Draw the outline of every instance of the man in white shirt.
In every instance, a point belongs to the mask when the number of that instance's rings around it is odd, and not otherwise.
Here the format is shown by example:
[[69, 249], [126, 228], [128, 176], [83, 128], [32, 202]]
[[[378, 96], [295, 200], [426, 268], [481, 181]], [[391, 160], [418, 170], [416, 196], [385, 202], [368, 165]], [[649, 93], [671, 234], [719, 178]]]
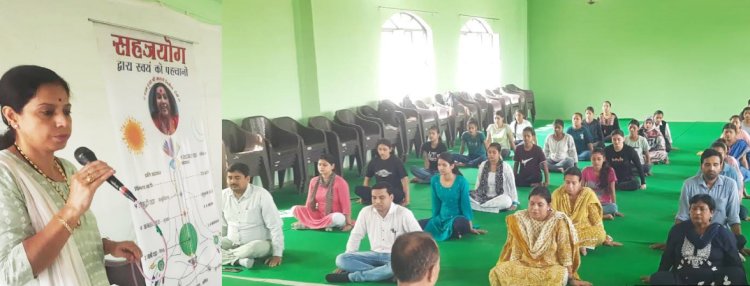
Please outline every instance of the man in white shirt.
[[563, 131], [564, 124], [561, 119], [556, 119], [553, 123], [555, 133], [548, 135], [545, 141], [543, 150], [547, 160], [546, 162], [550, 172], [560, 172], [562, 173], [569, 168], [577, 165], [578, 159], [578, 155], [573, 137]]
[[398, 237], [395, 242], [392, 249], [392, 267], [399, 286], [430, 286], [434, 285], [438, 279], [440, 268], [440, 256], [438, 247], [431, 234], [424, 232], [411, 232]]
[[283, 224], [276, 206], [270, 193], [263, 188], [250, 184], [249, 167], [241, 163], [236, 163], [227, 168], [227, 183], [230, 187], [222, 191], [223, 208], [222, 213], [222, 237], [221, 241], [222, 255], [222, 264], [227, 265], [238, 264], [248, 268], [252, 267], [255, 259], [266, 257], [265, 263], [271, 267], [275, 267], [281, 264], [284, 247], [284, 239], [282, 229]]
[[[418, 222], [411, 211], [399, 205], [393, 203], [393, 193], [389, 184], [385, 182], [380, 182], [373, 186], [371, 191], [372, 197], [372, 205], [363, 208], [359, 214], [346, 246], [346, 252], [337, 256], [336, 261], [337, 268], [335, 272], [327, 275], [326, 280], [334, 283], [353, 282], [380, 281], [393, 278], [393, 273], [391, 266], [391, 249], [397, 237], [405, 233], [422, 230]], [[371, 251], [358, 252], [361, 240], [367, 235], [371, 246]]]

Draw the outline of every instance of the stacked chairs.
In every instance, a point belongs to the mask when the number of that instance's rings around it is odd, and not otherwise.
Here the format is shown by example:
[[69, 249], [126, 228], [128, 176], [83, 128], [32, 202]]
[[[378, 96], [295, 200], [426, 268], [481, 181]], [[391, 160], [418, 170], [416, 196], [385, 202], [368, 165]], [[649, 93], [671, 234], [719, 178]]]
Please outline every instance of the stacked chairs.
[[369, 161], [367, 160], [366, 156], [369, 150], [372, 156], [376, 156], [377, 141], [382, 138], [381, 134], [383, 134], [378, 123], [364, 118], [358, 115], [354, 111], [347, 109], [343, 109], [335, 112], [334, 118], [335, 122], [348, 127], [354, 128], [358, 132], [361, 147], [363, 151], [362, 156], [362, 163], [365, 167]]
[[521, 102], [523, 106], [523, 111], [527, 117], [527, 118], [531, 118], [532, 123], [533, 122], [536, 114], [535, 104], [533, 91], [529, 90], [522, 89], [513, 84], [509, 84], [503, 87], [504, 92], [505, 91], [512, 94], [518, 94], [521, 99]]
[[[262, 182], [263, 187], [270, 191], [271, 189], [272, 179], [269, 164], [269, 159], [264, 140], [260, 134], [248, 132], [242, 129], [233, 122], [229, 120], [222, 120], [222, 139], [224, 147], [226, 151], [226, 160], [225, 167], [235, 163], [245, 163], [250, 169], [249, 177], [260, 177]], [[226, 172], [224, 176], [226, 179]]]
[[[321, 155], [328, 152], [328, 145], [324, 131], [305, 126], [290, 117], [279, 117], [272, 119], [273, 123], [280, 128], [297, 135], [299, 140], [301, 141], [301, 152], [305, 166], [305, 173], [309, 175], [312, 174], [318, 175], [317, 162]], [[309, 178], [307, 176], [305, 180], [306, 182]], [[309, 171], [312, 166], [312, 172]]]
[[[417, 110], [422, 110], [431, 111], [435, 113], [433, 116], [435, 116], [439, 130], [445, 134], [446, 141], [446, 145], [450, 148], [454, 147], [455, 142], [456, 126], [456, 116], [452, 114], [452, 108], [436, 105], [429, 107], [423, 100], [416, 100], [414, 104], [417, 108]], [[424, 133], [428, 134], [429, 127], [424, 127], [425, 129]]]
[[[404, 142], [402, 134], [402, 129], [397, 117], [391, 113], [384, 113], [369, 106], [365, 105], [357, 108], [357, 115], [363, 118], [377, 123], [381, 131], [381, 138], [384, 138], [390, 141], [395, 146], [399, 156], [403, 159], [405, 156]], [[374, 152], [372, 156], [376, 156]]]
[[350, 171], [353, 167], [356, 159], [359, 174], [363, 172], [363, 160], [365, 151], [360, 144], [359, 132], [354, 128], [338, 124], [323, 116], [316, 116], [308, 119], [308, 126], [315, 129], [323, 131], [326, 139], [328, 152], [337, 158], [336, 169], [337, 174], [342, 175], [344, 158], [348, 157]]
[[459, 137], [466, 129], [466, 125], [468, 121], [471, 116], [469, 109], [465, 106], [461, 105], [450, 99], [452, 96], [445, 96], [441, 94], [435, 94], [435, 102], [434, 104], [440, 108], [450, 108], [454, 117], [453, 123], [453, 127], [450, 131], [452, 140], [449, 146], [453, 146], [455, 143], [455, 139]]
[[242, 119], [242, 129], [262, 135], [266, 144], [269, 161], [270, 173], [277, 172], [278, 178], [279, 188], [283, 188], [286, 170], [292, 167], [294, 175], [294, 183], [298, 188], [300, 192], [305, 192], [306, 186], [305, 178], [307, 177], [303, 156], [301, 149], [302, 142], [297, 135], [280, 128], [264, 116], [255, 116]]
[[388, 117], [393, 117], [397, 119], [401, 133], [402, 142], [404, 147], [404, 161], [406, 155], [413, 149], [417, 157], [420, 155], [421, 149], [421, 145], [423, 141], [424, 135], [419, 113], [414, 109], [405, 108], [398, 105], [389, 100], [381, 100], [378, 106], [378, 111], [382, 114]]

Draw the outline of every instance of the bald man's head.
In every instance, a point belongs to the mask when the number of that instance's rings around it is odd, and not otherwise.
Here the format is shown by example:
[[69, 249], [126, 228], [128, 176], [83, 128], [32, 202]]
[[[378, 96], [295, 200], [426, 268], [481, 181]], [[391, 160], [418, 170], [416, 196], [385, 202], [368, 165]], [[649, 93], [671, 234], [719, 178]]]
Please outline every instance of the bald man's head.
[[391, 259], [392, 268], [395, 276], [400, 283], [412, 283], [424, 281], [428, 285], [433, 285], [437, 281], [439, 269], [439, 250], [435, 241], [429, 233], [425, 232], [412, 232], [401, 235], [397, 238], [392, 248]]

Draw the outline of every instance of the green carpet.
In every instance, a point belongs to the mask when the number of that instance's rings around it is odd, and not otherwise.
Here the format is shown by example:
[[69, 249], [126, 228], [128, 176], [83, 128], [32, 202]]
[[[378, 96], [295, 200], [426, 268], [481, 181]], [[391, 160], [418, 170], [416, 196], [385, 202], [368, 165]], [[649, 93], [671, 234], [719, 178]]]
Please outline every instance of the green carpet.
[[[605, 229], [615, 240], [624, 243], [623, 247], [600, 247], [583, 257], [579, 272], [582, 278], [596, 285], [631, 285], [640, 283], [639, 277], [656, 271], [662, 253], [648, 249], [648, 244], [665, 241], [669, 229], [673, 223], [682, 182], [688, 177], [696, 174], [699, 169], [699, 158], [695, 153], [706, 148], [720, 133], [721, 123], [670, 123], [676, 147], [681, 149], [670, 153], [671, 165], [656, 165], [653, 169], [653, 176], [647, 178], [647, 190], [617, 193], [618, 207], [625, 217], [605, 222]], [[349, 233], [316, 231], [291, 231], [292, 218], [284, 218], [285, 248], [283, 264], [273, 269], [256, 262], [255, 268], [236, 273], [224, 273], [222, 285], [279, 285], [240, 280], [235, 277], [279, 279], [302, 282], [326, 284], [324, 276], [335, 268], [334, 262], [336, 255], [344, 251]], [[488, 285], [488, 271], [495, 265], [506, 238], [505, 213], [497, 214], [474, 212], [475, 218], [474, 222], [490, 232], [482, 236], [467, 236], [460, 240], [453, 240], [439, 243], [441, 254], [441, 269], [438, 285]], [[410, 208], [418, 219], [430, 217], [429, 186], [412, 184]], [[291, 186], [274, 193], [274, 198], [280, 210], [289, 209], [292, 205], [304, 203], [305, 196], [297, 194]], [[540, 143], [553, 131], [549, 122], [538, 121], [536, 125]], [[344, 173], [351, 188], [362, 183], [362, 178], [347, 169]], [[522, 208], [527, 207], [529, 188], [519, 188], [518, 193]], [[475, 180], [477, 169], [464, 168], [460, 169], [472, 184]], [[562, 181], [562, 174], [552, 174], [550, 190], [554, 190]], [[406, 165], [421, 165], [421, 161], [411, 155]], [[360, 211], [361, 205], [353, 203], [353, 211], [355, 215]], [[370, 250], [366, 238], [359, 249]], [[743, 233], [750, 232], [750, 228], [746, 222], [743, 226]], [[384, 283], [353, 283], [352, 285], [375, 285]], [[580, 167], [588, 166], [590, 162], [581, 162]], [[621, 126], [626, 126], [626, 122], [621, 120]], [[749, 201], [742, 201], [747, 206]]]

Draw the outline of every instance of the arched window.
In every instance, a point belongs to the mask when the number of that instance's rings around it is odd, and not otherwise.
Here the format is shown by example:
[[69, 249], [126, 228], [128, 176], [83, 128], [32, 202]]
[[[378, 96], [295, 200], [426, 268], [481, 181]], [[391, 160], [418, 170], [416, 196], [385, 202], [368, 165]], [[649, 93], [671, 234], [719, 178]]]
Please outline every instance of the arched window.
[[435, 89], [434, 61], [431, 31], [425, 23], [415, 15], [401, 12], [393, 15], [382, 25], [381, 31], [379, 79], [380, 95], [381, 99], [389, 99], [399, 102], [405, 95], [422, 96], [432, 95]]
[[499, 37], [484, 20], [476, 18], [472, 18], [463, 26], [460, 32], [459, 47], [459, 56], [457, 80], [457, 86], [462, 90], [473, 92], [480, 92], [486, 89], [492, 89], [500, 86], [501, 72], [501, 68], [499, 42]]

